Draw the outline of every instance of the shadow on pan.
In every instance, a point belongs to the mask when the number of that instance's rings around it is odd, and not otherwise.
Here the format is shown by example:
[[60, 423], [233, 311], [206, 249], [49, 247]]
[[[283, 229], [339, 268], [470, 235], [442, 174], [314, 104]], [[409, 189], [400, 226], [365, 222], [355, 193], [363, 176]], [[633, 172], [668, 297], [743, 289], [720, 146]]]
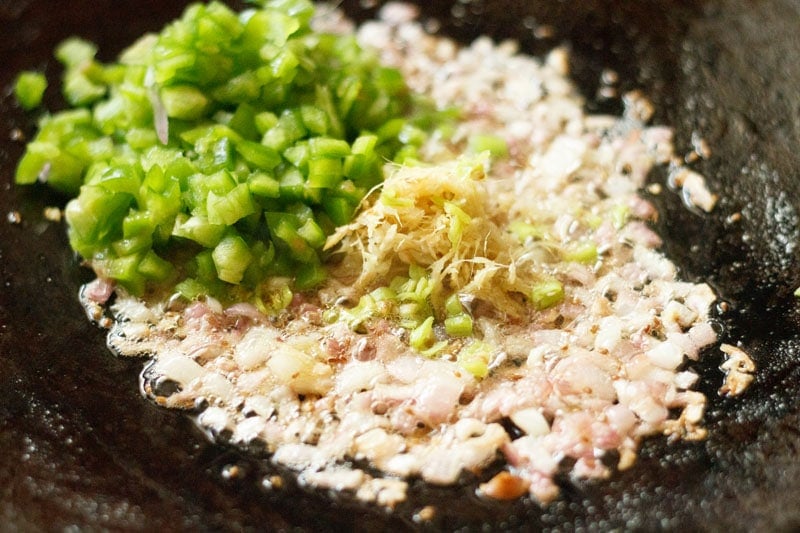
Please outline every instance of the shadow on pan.
[[[562, 483], [563, 497], [544, 509], [529, 501], [492, 503], [474, 497], [474, 482], [449, 490], [415, 484], [409, 500], [393, 514], [321, 492], [309, 492], [295, 486], [287, 474], [283, 489], [267, 489], [261, 480], [281, 472], [236, 451], [209, 444], [183, 414], [160, 410], [141, 398], [134, 385], [142, 362], [113, 358], [104, 348], [104, 333], [88, 323], [76, 299], [77, 287], [87, 279], [67, 247], [63, 226], [42, 220], [42, 207], [63, 204], [63, 199], [43, 190], [21, 190], [9, 186], [24, 144], [14, 132], [33, 134], [33, 119], [15, 108], [8, 90], [18, 69], [44, 69], [53, 81], [59, 76], [51, 51], [61, 39], [74, 33], [96, 41], [106, 61], [145, 30], [155, 30], [180, 13], [184, 2], [72, 0], [57, 3], [1, 0], [0, 5], [0, 178], [0, 275], [0, 522], [22, 530], [52, 530], [76, 525], [85, 529], [233, 530], [528, 529], [625, 529], [787, 530], [800, 528], [800, 345], [798, 309], [792, 292], [800, 284], [798, 212], [800, 205], [800, 67], [792, 60], [800, 51], [800, 9], [792, 1], [736, 2], [647, 1], [633, 2], [421, 2], [421, 11], [441, 24], [442, 31], [466, 42], [481, 34], [520, 40], [523, 50], [540, 53], [564, 42], [571, 48], [573, 73], [593, 111], [619, 111], [620, 100], [597, 95], [602, 71], [607, 67], [619, 73], [619, 92], [640, 87], [656, 102], [656, 121], [675, 127], [677, 152], [686, 153], [699, 137], [711, 145], [713, 156], [695, 164], [722, 198], [714, 213], [702, 217], [686, 209], [677, 195], [668, 190], [653, 198], [661, 214], [659, 228], [667, 251], [688, 278], [710, 281], [731, 308], [718, 319], [727, 341], [740, 341], [758, 363], [758, 378], [744, 396], [733, 401], [717, 397], [719, 357], [711, 353], [698, 369], [710, 401], [706, 419], [711, 434], [705, 442], [668, 444], [664, 438], [648, 439], [635, 466], [605, 482]], [[413, 515], [427, 504], [437, 509], [432, 522], [415, 523]], [[355, 2], [344, 2], [349, 13], [361, 19], [375, 12]], [[46, 96], [49, 109], [60, 106], [55, 82]], [[7, 222], [6, 215], [16, 210], [23, 222]], [[650, 177], [663, 183], [663, 171]]]

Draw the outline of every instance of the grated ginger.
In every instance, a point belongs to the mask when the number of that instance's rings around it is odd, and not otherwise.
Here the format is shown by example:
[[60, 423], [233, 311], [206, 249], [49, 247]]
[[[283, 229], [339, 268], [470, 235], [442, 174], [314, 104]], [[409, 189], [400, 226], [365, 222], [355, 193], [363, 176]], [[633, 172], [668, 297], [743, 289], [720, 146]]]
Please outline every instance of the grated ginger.
[[477, 157], [464, 157], [452, 162], [430, 166], [397, 166], [385, 180], [380, 194], [373, 194], [371, 204], [362, 209], [353, 222], [340, 228], [328, 240], [324, 248], [344, 255], [334, 276], [340, 279], [357, 275], [352, 283], [358, 292], [365, 292], [375, 287], [388, 284], [393, 277], [408, 272], [408, 265], [417, 265], [428, 269], [434, 289], [431, 299], [435, 310], [440, 316], [447, 294], [455, 292], [489, 302], [497, 309], [514, 316], [522, 316], [525, 311], [524, 303], [536, 281], [542, 278], [530, 254], [526, 254], [518, 239], [505, 230], [505, 213], [489, 202], [490, 195], [484, 181], [489, 163], [487, 154]]

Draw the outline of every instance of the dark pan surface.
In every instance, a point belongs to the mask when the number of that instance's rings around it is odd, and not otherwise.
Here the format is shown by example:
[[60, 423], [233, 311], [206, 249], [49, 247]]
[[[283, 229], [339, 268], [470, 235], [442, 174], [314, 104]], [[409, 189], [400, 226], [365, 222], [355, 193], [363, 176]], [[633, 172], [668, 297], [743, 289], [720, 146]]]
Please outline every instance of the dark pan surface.
[[[297, 487], [290, 476], [237, 451], [209, 444], [185, 415], [156, 408], [140, 396], [135, 383], [143, 362], [115, 358], [106, 351], [103, 332], [87, 322], [76, 298], [79, 285], [88, 279], [68, 249], [63, 226], [42, 219], [43, 206], [63, 204], [63, 199], [38, 188], [12, 188], [13, 169], [25, 145], [11, 134], [17, 130], [30, 137], [35, 121], [15, 107], [8, 91], [18, 69], [45, 69], [52, 81], [46, 100], [51, 109], [59, 106], [52, 49], [63, 38], [76, 33], [99, 43], [103, 59], [110, 59], [144, 30], [156, 30], [179, 13], [184, 3], [153, 0], [68, 0], [62, 1], [0, 0], [0, 349], [0, 530], [169, 530], [184, 531], [299, 530], [405, 530], [423, 527], [411, 517], [426, 504], [437, 508], [431, 529], [563, 529], [798, 530], [800, 523], [800, 315], [792, 292], [800, 283], [798, 260], [800, 179], [800, 6], [789, 0], [754, 1], [520, 2], [421, 2], [424, 12], [437, 18], [446, 32], [466, 41], [482, 33], [519, 39], [526, 50], [541, 52], [564, 40], [573, 48], [573, 70], [593, 109], [616, 111], [620, 101], [595, 98], [601, 68], [612, 67], [620, 74], [622, 89], [641, 88], [656, 102], [657, 121], [676, 127], [678, 151], [689, 152], [693, 131], [706, 139], [714, 155], [696, 165], [723, 199], [713, 215], [700, 216], [687, 210], [669, 189], [652, 199], [660, 209], [665, 248], [687, 278], [711, 281], [733, 309], [720, 319], [727, 341], [740, 340], [759, 365], [756, 383], [738, 400], [722, 399], [714, 393], [721, 383], [718, 355], [710, 354], [699, 368], [710, 403], [706, 418], [709, 436], [705, 442], [668, 444], [664, 438], [648, 439], [635, 466], [606, 482], [573, 484], [564, 478], [562, 498], [544, 509], [529, 501], [495, 504], [475, 498], [470, 480], [455, 490], [415, 486], [409, 501], [392, 514], [342, 498]], [[283, 473], [285, 487], [268, 491], [260, 482], [263, 477]], [[530, 28], [552, 23], [556, 35], [542, 40]], [[228, 466], [237, 465], [243, 475], [229, 479]], [[16, 210], [23, 222], [11, 223], [6, 215]], [[350, 12], [369, 16], [353, 2]], [[650, 179], [664, 182], [657, 171]]]

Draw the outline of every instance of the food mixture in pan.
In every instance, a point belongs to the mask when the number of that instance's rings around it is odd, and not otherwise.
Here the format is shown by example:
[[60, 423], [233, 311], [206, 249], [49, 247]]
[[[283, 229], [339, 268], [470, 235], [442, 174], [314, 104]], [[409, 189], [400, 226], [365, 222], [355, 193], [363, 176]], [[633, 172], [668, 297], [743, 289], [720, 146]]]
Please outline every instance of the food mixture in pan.
[[[480, 38], [467, 47], [427, 32], [409, 5], [387, 4], [379, 17], [356, 28], [338, 12], [301, 1], [278, 0], [238, 14], [219, 4], [193, 7], [160, 34], [142, 37], [113, 65], [98, 64], [90, 44], [69, 40], [58, 51], [66, 67], [64, 95], [76, 109], [45, 118], [18, 169], [18, 182], [45, 181], [75, 197], [65, 209], [72, 245], [99, 276], [80, 293], [91, 317], [110, 327], [109, 346], [119, 354], [148, 356], [142, 390], [160, 405], [192, 410], [209, 433], [230, 443], [266, 446], [272, 461], [296, 470], [301, 483], [355, 493], [358, 498], [391, 507], [404, 499], [410, 478], [444, 486], [477, 474], [484, 497], [506, 499], [528, 495], [545, 504], [558, 496], [555, 473], [567, 472], [575, 478], [604, 478], [633, 464], [640, 440], [651, 435], [702, 440], [705, 396], [692, 389], [699, 376], [686, 367], [719, 339], [708, 314], [717, 297], [707, 285], [679, 280], [675, 265], [658, 251], [661, 241], [648, 225], [658, 213], [639, 193], [653, 165], [669, 165], [671, 182], [692, 208], [711, 210], [716, 200], [700, 177], [675, 156], [668, 127], [647, 125], [653, 110], [641, 95], [629, 94], [623, 117], [589, 115], [568, 74], [566, 53], [556, 49], [542, 60], [519, 53], [514, 43]], [[752, 380], [753, 364], [742, 350], [724, 343], [725, 394], [739, 394]], [[500, 460], [506, 467], [490, 479], [480, 472]]]

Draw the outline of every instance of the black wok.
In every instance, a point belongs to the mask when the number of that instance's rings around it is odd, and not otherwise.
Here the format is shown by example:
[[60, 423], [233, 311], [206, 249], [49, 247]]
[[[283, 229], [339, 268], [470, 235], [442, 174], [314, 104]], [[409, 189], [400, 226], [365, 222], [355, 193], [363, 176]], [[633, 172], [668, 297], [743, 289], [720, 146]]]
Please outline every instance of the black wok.
[[[752, 1], [522, 2], [420, 2], [424, 14], [438, 18], [444, 32], [466, 41], [482, 33], [519, 39], [526, 51], [541, 52], [563, 41], [571, 46], [573, 72], [592, 110], [619, 111], [619, 99], [597, 96], [601, 70], [609, 67], [619, 72], [619, 90], [642, 88], [657, 105], [656, 121], [676, 127], [678, 151], [690, 150], [693, 132], [712, 146], [712, 156], [695, 164], [722, 198], [714, 214], [701, 216], [686, 209], [669, 189], [653, 198], [661, 214], [658, 226], [667, 250], [686, 278], [709, 281], [731, 309], [719, 318], [726, 341], [740, 341], [758, 364], [757, 380], [741, 398], [727, 400], [715, 394], [721, 380], [719, 355], [712, 353], [696, 368], [710, 400], [706, 417], [709, 439], [695, 443], [668, 443], [664, 437], [646, 440], [636, 466], [603, 482], [574, 483], [561, 478], [562, 497], [544, 509], [532, 502], [492, 503], [474, 497], [474, 480], [465, 475], [463, 486], [445, 489], [415, 484], [409, 501], [393, 513], [295, 485], [291, 476], [235, 450], [210, 444], [184, 414], [158, 409], [140, 396], [135, 383], [143, 362], [114, 358], [105, 349], [104, 332], [88, 323], [76, 299], [78, 286], [88, 278], [67, 247], [63, 225], [43, 220], [43, 206], [63, 204], [64, 199], [39, 188], [12, 187], [13, 168], [34, 128], [34, 116], [17, 110], [8, 90], [18, 69], [44, 69], [54, 83], [59, 74], [50, 52], [62, 38], [75, 33], [97, 42], [106, 61], [144, 30], [155, 30], [179, 13], [184, 3], [149, 0], [70, 0], [66, 1], [0, 0], [0, 324], [0, 530], [62, 530], [71, 526], [93, 530], [300, 530], [455, 529], [564, 529], [797, 530], [800, 524], [800, 316], [793, 292], [800, 283], [798, 259], [800, 191], [800, 5], [789, 0]], [[426, 504], [436, 509], [432, 522], [420, 524], [412, 516]], [[283, 473], [284, 487], [266, 489], [261, 479]], [[349, 12], [364, 18], [374, 11], [346, 1]], [[46, 101], [51, 110], [61, 104], [53, 82]], [[649, 179], [663, 183], [663, 171], [655, 171]], [[555, 31], [549, 38], [541, 25], [552, 25]], [[229, 476], [231, 464], [239, 468], [239, 476]]]

